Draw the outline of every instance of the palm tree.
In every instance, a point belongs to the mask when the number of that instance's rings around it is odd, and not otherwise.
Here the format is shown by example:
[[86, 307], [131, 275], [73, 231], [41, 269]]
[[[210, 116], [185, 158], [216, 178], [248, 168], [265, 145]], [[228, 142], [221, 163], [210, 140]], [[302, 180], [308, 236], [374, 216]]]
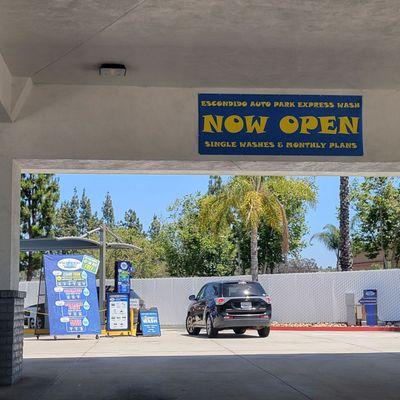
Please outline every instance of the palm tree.
[[323, 227], [323, 231], [313, 235], [310, 240], [310, 245], [314, 239], [316, 239], [323, 243], [328, 250], [335, 252], [336, 258], [336, 266], [339, 270], [340, 248], [340, 231], [334, 224], [328, 224]]
[[233, 178], [225, 185], [221, 189], [217, 194], [207, 196], [202, 200], [200, 210], [200, 220], [204, 228], [211, 229], [215, 232], [219, 231], [222, 226], [232, 224], [235, 218], [239, 218], [250, 232], [251, 254], [251, 273], [253, 282], [258, 280], [258, 232], [261, 222], [265, 221], [269, 226], [282, 232], [282, 249], [284, 256], [288, 251], [289, 245], [288, 228], [286, 215], [284, 207], [275, 194], [266, 183], [265, 177], [259, 176], [238, 176]]
[[348, 271], [351, 267], [351, 260], [350, 237], [350, 229], [349, 206], [350, 201], [349, 194], [349, 177], [345, 176], [340, 176], [340, 206], [339, 215], [340, 229], [339, 264], [342, 271]]

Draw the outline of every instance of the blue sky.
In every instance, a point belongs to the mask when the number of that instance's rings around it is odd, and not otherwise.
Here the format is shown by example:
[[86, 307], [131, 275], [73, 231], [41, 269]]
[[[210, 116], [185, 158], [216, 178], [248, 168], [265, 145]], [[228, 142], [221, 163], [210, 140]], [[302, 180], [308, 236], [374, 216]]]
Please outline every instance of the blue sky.
[[[122, 219], [125, 211], [130, 208], [136, 211], [143, 225], [147, 228], [154, 214], [165, 219], [168, 215], [167, 208], [177, 199], [189, 193], [202, 192], [207, 191], [208, 176], [198, 175], [70, 175], [65, 174], [59, 175], [61, 194], [61, 200], [67, 200], [71, 198], [75, 186], [80, 196], [84, 187], [92, 203], [93, 210], [101, 214], [101, 207], [105, 196], [108, 191], [112, 196], [116, 219]], [[311, 230], [306, 240], [314, 233], [321, 231], [324, 225], [328, 223], [337, 224], [336, 216], [339, 198], [339, 177], [317, 177], [316, 181], [318, 188], [318, 202], [315, 209], [310, 209], [307, 214], [307, 221]], [[303, 257], [314, 258], [321, 267], [335, 266], [336, 262], [334, 254], [328, 251], [319, 243], [315, 242], [312, 246], [308, 246], [303, 252]]]

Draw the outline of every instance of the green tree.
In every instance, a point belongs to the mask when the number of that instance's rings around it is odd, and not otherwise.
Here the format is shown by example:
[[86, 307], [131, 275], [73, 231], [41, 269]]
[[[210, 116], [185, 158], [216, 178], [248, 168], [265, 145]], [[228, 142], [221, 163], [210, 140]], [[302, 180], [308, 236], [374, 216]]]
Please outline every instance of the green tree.
[[93, 214], [90, 200], [87, 196], [84, 188], [79, 204], [79, 211], [78, 224], [79, 234], [83, 234], [94, 229], [99, 223], [96, 212]]
[[306, 258], [295, 257], [288, 260], [288, 261], [286, 265], [284, 265], [280, 266], [280, 273], [303, 273], [318, 272], [319, 270], [318, 266], [315, 260]]
[[285, 209], [283, 205], [267, 183], [265, 177], [259, 176], [238, 176], [232, 178], [222, 189], [220, 193], [206, 196], [201, 203], [201, 223], [205, 229], [211, 229], [219, 233], [223, 227], [231, 226], [236, 219], [240, 220], [244, 227], [250, 234], [250, 242], [251, 274], [254, 281], [258, 280], [259, 264], [258, 258], [259, 230], [262, 220], [274, 229], [282, 233], [282, 248], [284, 254], [288, 252], [289, 242], [287, 220]]
[[273, 258], [274, 252], [268, 249], [279, 249], [281, 253], [275, 252], [280, 263], [286, 264], [288, 254], [295, 258], [299, 258], [300, 252], [307, 244], [304, 239], [305, 234], [308, 233], [308, 227], [306, 221], [306, 214], [308, 209], [315, 206], [316, 202], [317, 190], [312, 179], [306, 178], [292, 178], [279, 176], [281, 177], [270, 177], [266, 178], [267, 185], [272, 194], [273, 192], [285, 209], [288, 227], [288, 236], [289, 242], [288, 251], [282, 253], [282, 246], [277, 245], [283, 241], [280, 231], [272, 230], [273, 227], [268, 224], [268, 221], [263, 221], [263, 227], [261, 232], [265, 231], [265, 241], [260, 243], [265, 255], [263, 258], [265, 265], [270, 265], [271, 273], [273, 272], [272, 268], [277, 264], [276, 258]]
[[79, 232], [78, 225], [78, 219], [79, 201], [76, 187], [74, 189], [72, 198], [68, 201], [63, 201], [57, 211], [56, 222], [56, 232], [57, 236], [77, 236]]
[[109, 226], [110, 227], [114, 227], [115, 225], [115, 221], [114, 210], [111, 196], [109, 192], [107, 192], [105, 199], [103, 203], [102, 210], [103, 222]]
[[[294, 258], [298, 258], [301, 251], [307, 244], [304, 239], [304, 235], [308, 232], [308, 227], [306, 221], [306, 215], [307, 209], [315, 204], [316, 196], [316, 189], [312, 180], [307, 178], [267, 177], [264, 182], [269, 188], [270, 192], [274, 194], [284, 207], [286, 214], [288, 228], [289, 242], [288, 253]], [[262, 219], [259, 228], [259, 245], [258, 256], [260, 272], [264, 273], [268, 272], [273, 273], [277, 267], [287, 262], [286, 255], [282, 250], [282, 234], [281, 230], [273, 229], [266, 219]], [[250, 250], [250, 235], [243, 225], [240, 219], [236, 219], [233, 224], [234, 233], [238, 246], [239, 258], [238, 256], [239, 269], [244, 275], [250, 267], [251, 262], [249, 248]]]
[[182, 200], [178, 200], [170, 209], [172, 222], [164, 225], [160, 235], [159, 243], [162, 247], [169, 274], [173, 276], [208, 276], [212, 275], [221, 276], [232, 275], [236, 267], [236, 255], [235, 246], [230, 235], [229, 229], [221, 230], [220, 235], [214, 235], [210, 232], [205, 233], [202, 229], [199, 218], [201, 195], [185, 196]]
[[130, 260], [135, 268], [135, 272], [134, 276], [137, 278], [148, 278], [161, 277], [166, 275], [166, 264], [163, 258], [163, 251], [159, 243], [160, 242], [149, 240], [143, 232], [138, 232], [137, 229], [120, 226], [112, 230], [125, 242], [138, 246], [142, 250], [131, 250], [123, 249], [108, 251], [107, 253], [106, 268], [106, 274], [108, 278], [114, 277], [114, 265], [116, 260]]
[[211, 195], [215, 195], [220, 193], [223, 185], [222, 179], [220, 176], [216, 175], [213, 175], [209, 177], [208, 188], [208, 194]]
[[155, 240], [159, 238], [162, 229], [162, 225], [160, 221], [156, 215], [153, 215], [153, 218], [148, 231], [148, 235], [151, 240]]
[[323, 231], [315, 234], [311, 237], [310, 242], [312, 245], [312, 241], [315, 239], [323, 243], [325, 247], [329, 250], [334, 252], [336, 256], [336, 267], [339, 271], [340, 264], [339, 259], [340, 261], [340, 239], [341, 241], [340, 233], [340, 229], [332, 224], [328, 224], [323, 227]]
[[[20, 218], [21, 216], [21, 234], [23, 238], [32, 238], [47, 237], [53, 234], [56, 215], [56, 205], [59, 199], [59, 186], [58, 181], [53, 175], [41, 174], [22, 174], [21, 181]], [[21, 269], [26, 270], [26, 278], [28, 281], [32, 279], [34, 271], [41, 268], [41, 256], [30, 252], [21, 254]]]
[[131, 209], [129, 209], [129, 210], [125, 212], [124, 219], [121, 223], [122, 226], [128, 228], [132, 229], [136, 229], [138, 233], [143, 233], [143, 226], [140, 221], [135, 211]]
[[348, 176], [340, 176], [340, 192], [339, 221], [340, 238], [339, 265], [342, 271], [346, 271], [350, 269], [352, 265], [352, 260], [350, 238], [350, 218], [349, 214], [350, 210], [349, 179]]
[[366, 253], [369, 258], [375, 258], [381, 250], [383, 252], [384, 260], [384, 268], [395, 267], [399, 266], [400, 254], [400, 191], [398, 186], [399, 180], [389, 177], [369, 177], [364, 179], [360, 183], [356, 182], [352, 187], [351, 196], [353, 202], [356, 215], [356, 225], [353, 239], [359, 248]]

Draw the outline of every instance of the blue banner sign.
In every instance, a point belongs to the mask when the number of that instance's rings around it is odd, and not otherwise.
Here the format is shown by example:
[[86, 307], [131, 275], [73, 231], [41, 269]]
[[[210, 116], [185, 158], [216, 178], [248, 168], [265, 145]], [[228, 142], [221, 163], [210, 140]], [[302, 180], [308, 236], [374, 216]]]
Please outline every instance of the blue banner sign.
[[198, 94], [199, 132], [199, 153], [211, 155], [288, 155], [321, 156], [363, 156], [362, 123], [362, 96], [314, 95], [210, 94]]
[[83, 261], [86, 256], [80, 255], [45, 255], [44, 259], [47, 307], [49, 316], [50, 335], [89, 334], [100, 334], [100, 323], [96, 285], [96, 275], [92, 273], [90, 268], [84, 269], [84, 265]]
[[146, 310], [140, 310], [140, 326], [143, 336], [161, 336], [161, 331], [159, 317], [157, 308], [153, 308]]
[[130, 329], [129, 294], [123, 294], [109, 293], [107, 297], [107, 330], [110, 331], [116, 330], [121, 331]]

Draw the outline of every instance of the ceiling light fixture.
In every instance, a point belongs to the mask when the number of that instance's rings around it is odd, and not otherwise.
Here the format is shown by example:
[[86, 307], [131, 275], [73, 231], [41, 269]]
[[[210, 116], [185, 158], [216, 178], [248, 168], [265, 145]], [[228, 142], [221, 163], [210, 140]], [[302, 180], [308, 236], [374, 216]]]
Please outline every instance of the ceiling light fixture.
[[124, 64], [107, 63], [103, 63], [99, 68], [99, 75], [103, 77], [122, 77], [126, 76], [126, 68]]

